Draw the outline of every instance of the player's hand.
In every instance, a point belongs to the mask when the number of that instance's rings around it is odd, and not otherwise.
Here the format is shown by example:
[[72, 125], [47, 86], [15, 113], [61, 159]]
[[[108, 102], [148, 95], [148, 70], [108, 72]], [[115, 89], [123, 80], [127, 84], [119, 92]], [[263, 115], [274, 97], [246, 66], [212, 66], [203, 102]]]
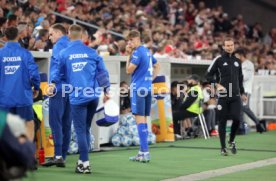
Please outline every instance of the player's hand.
[[246, 94], [242, 94], [241, 98], [244, 103], [246, 103], [248, 99], [247, 95]]
[[107, 94], [104, 94], [103, 102], [105, 103], [106, 102], [110, 99], [110, 97], [109, 93], [105, 93]]
[[56, 89], [56, 87], [54, 83], [50, 84], [49, 84], [46, 90], [46, 95], [50, 97], [54, 96]]
[[39, 94], [39, 90], [33, 90], [33, 98], [37, 98]]
[[227, 91], [225, 90], [227, 89], [220, 84], [216, 84], [216, 87], [217, 91], [221, 91], [219, 92], [223, 91]]
[[20, 144], [24, 144], [27, 140], [26, 136], [20, 136], [19, 138], [18, 136], [18, 141]]
[[131, 55], [133, 50], [130, 46], [131, 45], [127, 45], [126, 48], [126, 53], [127, 55]]

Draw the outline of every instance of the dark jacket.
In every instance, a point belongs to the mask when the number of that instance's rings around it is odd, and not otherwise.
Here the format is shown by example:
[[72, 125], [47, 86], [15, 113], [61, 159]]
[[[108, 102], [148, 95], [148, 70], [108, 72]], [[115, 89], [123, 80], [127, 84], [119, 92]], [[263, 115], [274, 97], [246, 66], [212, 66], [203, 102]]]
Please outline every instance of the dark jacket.
[[185, 96], [181, 91], [179, 97], [176, 96], [178, 95], [175, 95], [171, 94], [171, 100], [173, 114], [175, 112], [178, 112], [180, 109], [180, 107], [184, 99]]
[[[212, 63], [209, 67], [207, 73], [206, 78], [209, 83], [218, 83], [225, 87], [227, 91], [227, 97], [231, 97], [239, 96], [244, 93], [243, 80], [243, 76], [242, 72], [241, 61], [232, 54], [231, 55], [225, 52], [222, 55], [215, 58]], [[232, 91], [231, 90], [231, 85], [232, 87]]]

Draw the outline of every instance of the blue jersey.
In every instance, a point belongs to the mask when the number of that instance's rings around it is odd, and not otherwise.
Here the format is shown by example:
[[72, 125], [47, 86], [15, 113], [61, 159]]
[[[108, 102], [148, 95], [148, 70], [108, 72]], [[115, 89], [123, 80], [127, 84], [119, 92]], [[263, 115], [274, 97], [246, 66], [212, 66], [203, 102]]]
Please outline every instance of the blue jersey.
[[137, 90], [142, 87], [143, 87], [143, 90], [151, 90], [152, 85], [153, 65], [158, 62], [157, 61], [152, 55], [148, 48], [147, 48], [143, 46], [140, 46], [136, 48], [136, 49], [133, 53], [130, 60], [131, 63], [136, 65], [137, 66], [135, 70], [132, 75], [132, 80], [131, 82], [132, 90]]
[[[100, 96], [101, 92], [98, 88], [99, 88], [99, 84], [96, 80], [96, 73], [105, 71], [108, 77], [108, 73], [106, 69], [102, 58], [99, 56], [95, 50], [83, 44], [80, 40], [76, 40], [69, 43], [67, 48], [61, 51], [59, 55], [60, 61], [59, 70], [65, 72], [66, 82], [72, 86], [72, 91], [69, 95], [70, 103], [74, 105], [79, 105], [93, 100]], [[57, 82], [60, 81], [60, 77], [53, 81]]]
[[[53, 49], [50, 63], [49, 82], [50, 83], [51, 83], [56, 73], [57, 75], [59, 61], [58, 56], [61, 50], [67, 47], [69, 42], [70, 42], [68, 37], [66, 36], [61, 36], [53, 47]], [[64, 83], [65, 83], [64, 76], [61, 81], [61, 83], [57, 84], [56, 85], [57, 91], [60, 91], [61, 89], [61, 84]], [[62, 75], [60, 76], [64, 75], [64, 72], [58, 72]]]
[[40, 77], [38, 67], [35, 63], [33, 57], [29, 51], [21, 47], [19, 43], [15, 42], [7, 42], [4, 47], [0, 49], [0, 106], [5, 107], [19, 107], [28, 106], [33, 104], [33, 94], [32, 87], [33, 85], [35, 90], [39, 90], [40, 84]]

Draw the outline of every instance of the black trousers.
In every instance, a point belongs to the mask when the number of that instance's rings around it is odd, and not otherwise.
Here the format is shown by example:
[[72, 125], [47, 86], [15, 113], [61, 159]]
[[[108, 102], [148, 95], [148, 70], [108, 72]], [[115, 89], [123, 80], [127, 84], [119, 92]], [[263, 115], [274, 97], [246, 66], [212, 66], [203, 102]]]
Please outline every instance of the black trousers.
[[181, 111], [183, 110], [179, 111], [173, 112], [173, 116], [174, 132], [175, 134], [179, 134], [179, 135], [181, 134], [181, 130], [180, 121], [182, 121], [187, 118], [191, 118], [199, 116], [198, 115], [194, 113], [190, 112], [186, 110]]
[[219, 123], [219, 136], [220, 138], [221, 148], [226, 148], [226, 140], [225, 142], [226, 136], [226, 126], [227, 120], [231, 120], [233, 121], [232, 123], [230, 137], [229, 141], [232, 142], [234, 141], [237, 131], [239, 128], [240, 119], [241, 105], [241, 101], [240, 96], [237, 96], [233, 97], [219, 98], [217, 108], [217, 116]]

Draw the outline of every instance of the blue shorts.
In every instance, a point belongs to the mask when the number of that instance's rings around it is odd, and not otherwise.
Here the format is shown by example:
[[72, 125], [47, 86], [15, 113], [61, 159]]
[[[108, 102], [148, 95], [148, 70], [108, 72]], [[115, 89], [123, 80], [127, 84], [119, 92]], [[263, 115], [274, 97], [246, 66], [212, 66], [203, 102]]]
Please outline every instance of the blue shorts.
[[7, 108], [3, 108], [4, 110], [8, 112], [19, 116], [26, 121], [29, 121], [34, 120], [34, 114], [32, 106], [30, 105], [31, 106], [17, 107]]
[[151, 106], [151, 102], [152, 98], [151, 91], [147, 92], [142, 91], [138, 92], [133, 90], [131, 100], [131, 104], [132, 114], [135, 115], [146, 116], [150, 116]]

